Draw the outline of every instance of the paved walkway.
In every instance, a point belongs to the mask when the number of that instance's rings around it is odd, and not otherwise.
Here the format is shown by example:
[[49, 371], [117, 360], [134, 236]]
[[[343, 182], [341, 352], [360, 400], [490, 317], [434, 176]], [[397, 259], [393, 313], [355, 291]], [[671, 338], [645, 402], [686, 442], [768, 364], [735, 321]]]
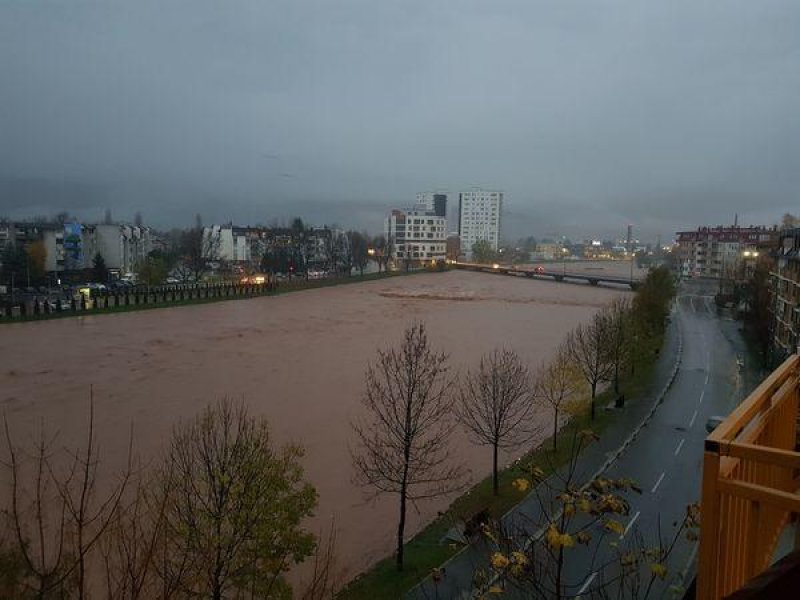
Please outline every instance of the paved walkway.
[[[682, 351], [681, 331], [677, 319], [673, 318], [666, 332], [664, 346], [656, 364], [653, 378], [644, 394], [621, 409], [614, 409], [618, 413], [605, 430], [600, 440], [594, 443], [583, 452], [577, 462], [574, 481], [587, 482], [607, 470], [632, 442], [636, 434], [653, 414], [674, 380], [679, 368]], [[491, 548], [481, 540], [466, 547], [443, 565], [443, 575], [436, 583], [429, 577], [407, 593], [406, 598], [410, 600], [453, 599], [470, 598], [473, 576], [478, 569], [487, 569]], [[540, 499], [533, 492], [502, 518], [503, 525], [516, 531], [540, 520], [536, 518], [540, 511]], [[553, 478], [564, 476], [558, 472]]]

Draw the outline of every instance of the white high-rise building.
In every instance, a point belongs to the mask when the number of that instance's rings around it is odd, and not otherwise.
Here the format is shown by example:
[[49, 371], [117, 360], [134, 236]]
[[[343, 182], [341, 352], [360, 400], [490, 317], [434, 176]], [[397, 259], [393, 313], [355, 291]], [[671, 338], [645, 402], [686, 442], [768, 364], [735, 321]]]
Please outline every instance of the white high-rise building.
[[498, 251], [500, 233], [503, 192], [473, 188], [472, 190], [459, 193], [459, 224], [458, 229], [462, 250], [468, 260], [472, 260], [472, 247], [478, 240], [485, 240], [489, 242], [493, 250]]

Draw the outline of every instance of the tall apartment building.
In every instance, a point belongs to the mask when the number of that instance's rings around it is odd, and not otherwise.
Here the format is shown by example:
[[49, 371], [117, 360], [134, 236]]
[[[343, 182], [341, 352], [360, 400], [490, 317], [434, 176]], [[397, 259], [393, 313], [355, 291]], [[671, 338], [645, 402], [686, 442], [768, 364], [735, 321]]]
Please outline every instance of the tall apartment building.
[[760, 248], [767, 246], [777, 238], [777, 228], [732, 226], [726, 227], [719, 226], [714, 228], [702, 226], [695, 231], [676, 232], [678, 262], [682, 276], [699, 276], [715, 278], [736, 277], [740, 269], [747, 265], [746, 253], [758, 252]]
[[391, 243], [391, 257], [395, 260], [410, 261], [413, 265], [431, 261], [444, 260], [446, 256], [446, 241], [447, 237], [445, 216], [436, 214], [435, 210], [427, 210], [415, 209], [404, 211], [394, 209], [386, 220], [386, 234]]
[[779, 236], [773, 269], [770, 274], [772, 282], [773, 298], [772, 306], [773, 314], [772, 346], [775, 358], [780, 359], [797, 351], [797, 347], [800, 342], [800, 228], [796, 228], [782, 231]]
[[132, 273], [139, 262], [145, 259], [148, 253], [153, 249], [152, 238], [149, 228], [132, 225], [116, 224], [97, 224], [83, 227], [83, 241], [85, 268], [91, 267], [96, 254], [100, 254], [104, 259], [109, 270], [124, 275]]
[[438, 216], [442, 216], [446, 218], [446, 229], [447, 233], [457, 235], [458, 230], [459, 216], [458, 211], [451, 201], [453, 196], [447, 190], [436, 190], [438, 191], [421, 192], [416, 194], [416, 208], [434, 212]]
[[472, 259], [472, 247], [478, 240], [487, 240], [494, 251], [498, 249], [500, 234], [503, 192], [478, 189], [473, 187], [472, 191], [459, 192], [459, 220], [458, 231], [461, 241], [461, 247], [468, 261]]

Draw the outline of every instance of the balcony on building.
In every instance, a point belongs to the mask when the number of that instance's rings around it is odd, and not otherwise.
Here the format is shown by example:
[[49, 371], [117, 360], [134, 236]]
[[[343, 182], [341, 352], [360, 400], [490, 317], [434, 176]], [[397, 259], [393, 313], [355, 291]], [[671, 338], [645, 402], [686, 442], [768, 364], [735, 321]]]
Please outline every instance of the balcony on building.
[[800, 516], [800, 454], [798, 450], [798, 427], [800, 391], [800, 355], [794, 354], [764, 380], [706, 439], [702, 483], [700, 544], [696, 593], [697, 600], [797, 598], [800, 587], [800, 537], [797, 527]]

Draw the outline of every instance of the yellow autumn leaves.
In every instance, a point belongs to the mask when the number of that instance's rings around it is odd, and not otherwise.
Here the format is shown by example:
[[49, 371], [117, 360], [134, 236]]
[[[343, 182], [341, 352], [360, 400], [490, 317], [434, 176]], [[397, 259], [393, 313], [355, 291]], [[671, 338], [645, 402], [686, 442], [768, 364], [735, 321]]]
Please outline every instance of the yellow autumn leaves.
[[555, 525], [551, 524], [546, 532], [545, 537], [546, 542], [552, 549], [569, 548], [575, 546], [575, 541], [572, 535], [560, 532]]
[[528, 558], [522, 551], [514, 551], [507, 555], [499, 551], [493, 553], [490, 559], [490, 564], [495, 571], [501, 572], [506, 571], [516, 577], [520, 577], [529, 562]]
[[530, 486], [530, 482], [526, 479], [522, 478], [516, 478], [512, 483], [512, 487], [520, 492], [524, 492], [528, 490]]
[[612, 519], [608, 519], [603, 524], [604, 528], [608, 531], [621, 535], [624, 533], [624, 527], [621, 523], [617, 521]]

